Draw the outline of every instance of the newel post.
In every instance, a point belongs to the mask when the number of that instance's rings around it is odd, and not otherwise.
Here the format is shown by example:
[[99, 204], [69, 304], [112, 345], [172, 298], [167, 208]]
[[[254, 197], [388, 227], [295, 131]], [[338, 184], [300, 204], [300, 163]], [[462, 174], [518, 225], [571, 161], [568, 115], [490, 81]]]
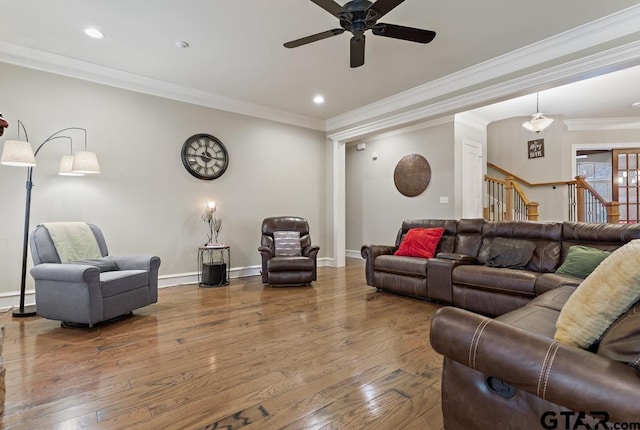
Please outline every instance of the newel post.
[[526, 204], [527, 214], [527, 219], [530, 221], [538, 221], [539, 216], [538, 209], [539, 203], [537, 202], [530, 202]]
[[504, 185], [505, 197], [505, 221], [513, 221], [515, 217], [515, 213], [514, 206], [515, 199], [514, 178], [509, 176], [504, 178], [505, 186]]
[[576, 216], [578, 222], [585, 222], [585, 192], [584, 177], [579, 175], [575, 177], [576, 181], [576, 205], [577, 211]]
[[616, 201], [617, 202], [609, 202], [606, 204], [607, 216], [607, 223], [612, 223], [616, 224], [619, 223], [619, 209], [620, 203]]

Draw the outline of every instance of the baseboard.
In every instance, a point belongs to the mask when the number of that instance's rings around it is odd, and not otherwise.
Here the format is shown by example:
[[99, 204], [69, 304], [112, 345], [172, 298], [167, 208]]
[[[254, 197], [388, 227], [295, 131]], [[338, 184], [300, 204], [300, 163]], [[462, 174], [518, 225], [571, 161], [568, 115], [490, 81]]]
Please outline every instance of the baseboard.
[[[10, 310], [14, 308], [18, 308], [20, 301], [20, 291], [13, 291], [11, 292], [0, 293], [0, 311], [5, 311]], [[25, 306], [34, 305], [35, 303], [35, 290], [25, 290]]]
[[[198, 276], [197, 272], [190, 272], [188, 273], [169, 274], [159, 276], [158, 281], [158, 288], [165, 288], [198, 283]], [[0, 293], [0, 311], [10, 310], [19, 306], [20, 296], [19, 290], [10, 292]], [[261, 275], [261, 265], [253, 265], [255, 266], [237, 267], [230, 269], [230, 279]], [[325, 258], [318, 258], [317, 263], [319, 267], [334, 267], [334, 258], [323, 257]], [[35, 304], [35, 290], [26, 290], [25, 299], [25, 305], [31, 305]]]
[[362, 258], [361, 253], [361, 251], [357, 250], [351, 250], [347, 249], [346, 251], [345, 249], [345, 255], [346, 257], [355, 258]]

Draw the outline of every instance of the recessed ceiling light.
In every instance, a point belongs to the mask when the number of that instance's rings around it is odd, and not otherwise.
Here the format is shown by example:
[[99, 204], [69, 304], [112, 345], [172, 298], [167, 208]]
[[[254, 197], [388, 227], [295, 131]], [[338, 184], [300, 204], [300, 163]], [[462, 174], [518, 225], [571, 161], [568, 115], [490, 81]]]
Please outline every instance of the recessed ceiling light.
[[631, 106], [635, 108], [640, 108], [640, 102], [635, 102], [634, 104], [633, 102]]
[[185, 49], [189, 47], [190, 46], [188, 42], [179, 40], [180, 41], [176, 41], [175, 44], [178, 48]]
[[316, 104], [323, 104], [325, 101], [324, 97], [321, 95], [317, 95], [313, 98], [313, 102]]
[[95, 28], [91, 27], [88, 27], [84, 29], [84, 33], [91, 38], [100, 39], [104, 38], [104, 34], [99, 30]]

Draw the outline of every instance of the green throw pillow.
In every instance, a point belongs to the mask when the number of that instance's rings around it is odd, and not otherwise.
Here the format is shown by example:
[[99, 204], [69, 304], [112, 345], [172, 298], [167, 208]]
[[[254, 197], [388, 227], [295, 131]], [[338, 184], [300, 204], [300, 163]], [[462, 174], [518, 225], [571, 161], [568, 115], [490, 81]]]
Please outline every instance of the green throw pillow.
[[559, 267], [555, 273], [586, 279], [600, 263], [612, 253], [598, 249], [580, 245], [570, 246], [566, 259], [560, 267]]

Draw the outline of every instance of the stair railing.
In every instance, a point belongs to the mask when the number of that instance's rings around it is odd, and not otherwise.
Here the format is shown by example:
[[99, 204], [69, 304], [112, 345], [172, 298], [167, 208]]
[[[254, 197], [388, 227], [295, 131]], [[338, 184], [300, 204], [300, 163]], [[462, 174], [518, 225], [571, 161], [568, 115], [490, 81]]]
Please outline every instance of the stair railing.
[[573, 181], [563, 181], [540, 183], [531, 183], [491, 163], [486, 165], [504, 174], [505, 178], [501, 179], [485, 175], [485, 182], [486, 198], [484, 212], [484, 218], [488, 220], [528, 220], [537, 221], [539, 217], [538, 209], [539, 204], [528, 199], [520, 184], [530, 187], [564, 185], [568, 187], [568, 221], [600, 223], [619, 223], [619, 202], [608, 202], [587, 182], [583, 176], [577, 176]]
[[538, 203], [530, 201], [514, 177], [509, 176], [502, 179], [485, 176], [486, 192], [486, 200], [484, 214], [485, 219], [494, 221], [501, 220], [511, 221], [518, 220], [525, 220], [538, 221]]
[[575, 205], [570, 205], [570, 210], [575, 211], [575, 219], [581, 222], [604, 223], [619, 223], [619, 202], [608, 202], [586, 181], [584, 176], [576, 176], [574, 186], [569, 185], [569, 190], [575, 190]]

